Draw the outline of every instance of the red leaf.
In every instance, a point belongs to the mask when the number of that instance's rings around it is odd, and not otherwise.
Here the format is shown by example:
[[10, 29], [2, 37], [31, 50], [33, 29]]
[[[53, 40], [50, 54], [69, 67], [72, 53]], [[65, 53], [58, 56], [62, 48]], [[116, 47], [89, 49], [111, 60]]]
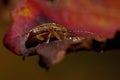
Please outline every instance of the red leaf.
[[25, 46], [26, 37], [25, 35], [29, 32], [31, 28], [36, 26], [36, 25], [44, 23], [45, 21], [41, 13], [41, 9], [39, 8], [37, 3], [32, 1], [33, 0], [28, 1], [30, 0], [26, 1], [28, 0], [24, 1], [20, 3], [19, 4], [12, 12], [12, 16], [13, 20], [12, 26], [10, 28], [7, 32], [4, 38], [4, 45], [8, 48], [15, 53], [19, 55], [22, 54], [23, 50], [24, 52], [25, 47], [24, 44]]
[[[50, 0], [49, 1], [45, 0], [35, 0], [39, 2], [41, 8], [45, 14], [47, 16], [55, 22], [60, 24], [66, 27], [67, 29], [75, 31], [81, 36], [88, 36], [90, 35], [98, 40], [104, 40], [108, 38], [113, 38], [116, 32], [116, 31], [120, 30], [120, 1], [116, 0], [83, 0]], [[79, 33], [77, 32], [79, 29]]]
[[[80, 45], [76, 46], [78, 47], [77, 49], [81, 48], [90, 49], [97, 46], [96, 45], [100, 46], [111, 49], [107, 46], [104, 47], [101, 42], [99, 43], [92, 44], [92, 39], [96, 39], [98, 41], [106, 41], [104, 40], [113, 38], [116, 33], [116, 32], [120, 30], [120, 7], [119, 5], [120, 1], [116, 0], [113, 1], [113, 0], [87, 0], [23, 0], [13, 11], [12, 13], [13, 23], [12, 25], [8, 31], [5, 36], [4, 41], [5, 46], [18, 55], [27, 56], [31, 54], [37, 54], [41, 57], [42, 56], [40, 65], [47, 68], [52, 64], [55, 62], [53, 61], [58, 62], [65, 55], [66, 49], [71, 48], [71, 44], [73, 43], [65, 42], [63, 40], [63, 44], [60, 42], [54, 41], [47, 45], [45, 44], [40, 44], [35, 47], [30, 48], [26, 48], [25, 45], [29, 31], [34, 27], [43, 23], [54, 22], [63, 25], [67, 30], [72, 32], [76, 34], [81, 37], [83, 37], [86, 39], [82, 41], [81, 41]], [[56, 46], [57, 49], [52, 48], [51, 46]], [[51, 52], [49, 53], [47, 52], [51, 50]], [[111, 44], [111, 39], [108, 43], [110, 42]], [[75, 47], [74, 44], [73, 47]], [[61, 45], [59, 46], [56, 45]], [[58, 54], [60, 53], [61, 55]], [[45, 61], [48, 60], [50, 61]]]

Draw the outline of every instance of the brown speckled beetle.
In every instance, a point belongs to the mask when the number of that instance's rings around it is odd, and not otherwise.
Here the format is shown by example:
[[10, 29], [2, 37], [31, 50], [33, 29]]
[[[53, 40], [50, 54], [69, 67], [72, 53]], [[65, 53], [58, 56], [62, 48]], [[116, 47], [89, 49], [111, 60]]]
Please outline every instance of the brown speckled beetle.
[[77, 36], [72, 33], [70, 32], [72, 31], [67, 31], [67, 29], [60, 25], [55, 23], [47, 23], [37, 26], [30, 30], [30, 31], [27, 36], [26, 45], [25, 43], [26, 48], [30, 48], [36, 46], [37, 44], [45, 42], [48, 43], [51, 41], [58, 40], [60, 41], [65, 40], [71, 40], [73, 44], [75, 44], [80, 42], [85, 38]]
[[53, 40], [62, 40], [70, 38], [68, 37], [68, 33], [66, 29], [62, 26], [58, 24], [54, 23], [45, 23], [47, 24], [43, 24], [35, 27], [31, 30], [30, 31], [28, 34], [28, 37], [26, 43], [26, 47], [29, 48], [35, 46], [40, 43], [44, 42], [48, 43]]

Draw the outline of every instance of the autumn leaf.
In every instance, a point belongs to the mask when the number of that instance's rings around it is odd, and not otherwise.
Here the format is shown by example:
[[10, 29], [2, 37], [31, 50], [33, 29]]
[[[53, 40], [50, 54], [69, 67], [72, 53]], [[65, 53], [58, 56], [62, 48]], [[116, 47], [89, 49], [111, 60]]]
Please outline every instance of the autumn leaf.
[[[40, 57], [40, 65], [46, 68], [47, 68], [52, 64], [54, 64], [54, 62], [59, 62], [63, 57], [68, 49], [73, 51], [80, 50], [90, 50], [101, 51], [105, 50], [116, 49], [120, 47], [119, 43], [120, 37], [119, 33], [120, 29], [120, 7], [119, 5], [120, 1], [116, 0], [89, 0], [22, 0], [15, 8], [12, 12], [12, 15], [13, 21], [12, 25], [7, 32], [4, 38], [4, 45], [13, 52], [18, 55], [24, 56], [25, 57], [31, 55], [39, 55]], [[67, 40], [60, 42], [56, 40], [56, 41], [51, 42], [48, 44], [41, 43], [31, 48], [26, 48], [25, 44], [28, 37], [28, 32], [29, 34], [30, 30], [39, 25], [49, 23], [56, 23], [61, 25], [65, 27], [68, 31], [72, 33], [72, 35], [80, 37], [81, 41], [77, 44], [74, 44], [70, 42], [72, 41]], [[57, 49], [52, 49], [55, 45]], [[56, 58], [57, 54], [58, 56], [60, 53], [61, 55]], [[113, 45], [117, 43], [117, 46]]]

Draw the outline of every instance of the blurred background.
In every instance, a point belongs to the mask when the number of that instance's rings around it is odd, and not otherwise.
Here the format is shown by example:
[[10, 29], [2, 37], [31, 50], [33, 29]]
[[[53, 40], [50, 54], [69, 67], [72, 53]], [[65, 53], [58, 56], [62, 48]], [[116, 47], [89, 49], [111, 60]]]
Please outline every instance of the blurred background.
[[43, 69], [44, 68], [39, 67], [38, 62], [38, 57], [36, 56], [29, 57], [24, 61], [22, 61], [22, 57], [14, 55], [14, 54], [3, 46], [2, 40], [6, 32], [11, 25], [12, 21], [11, 17], [10, 16], [10, 12], [19, 1], [20, 0], [1, 0], [0, 3], [0, 80], [120, 80], [120, 51], [118, 50], [107, 51], [102, 54], [100, 53], [89, 51], [90, 52], [85, 51], [77, 52], [73, 54], [67, 55], [63, 60], [63, 61], [58, 64], [52, 66], [50, 70], [48, 72]]

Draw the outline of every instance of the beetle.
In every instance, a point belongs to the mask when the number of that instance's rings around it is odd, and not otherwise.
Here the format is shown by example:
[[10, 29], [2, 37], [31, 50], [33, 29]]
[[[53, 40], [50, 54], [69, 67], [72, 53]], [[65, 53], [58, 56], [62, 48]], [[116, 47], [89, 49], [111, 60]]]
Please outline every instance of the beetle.
[[68, 34], [67, 29], [60, 25], [55, 23], [44, 23], [46, 24], [42, 24], [37, 26], [30, 30], [30, 31], [27, 36], [28, 36], [27, 40], [26, 41], [26, 47], [29, 48], [33, 46], [35, 46], [39, 43], [43, 43], [44, 42], [48, 43], [53, 40], [60, 40], [60, 41], [64, 39], [67, 39], [68, 38]]
[[72, 32], [67, 30], [66, 28], [59, 24], [53, 23], [44, 23], [46, 24], [42, 24], [35, 27], [29, 31], [27, 35], [28, 37], [26, 41], [26, 46], [25, 44], [26, 48], [30, 48], [35, 46], [40, 43], [41, 43], [41, 44], [45, 42], [45, 43], [49, 44], [48, 43], [55, 40], [63, 41], [61, 40], [72, 40], [73, 43], [77, 43], [81, 41], [82, 38], [78, 36], [72, 34]]

